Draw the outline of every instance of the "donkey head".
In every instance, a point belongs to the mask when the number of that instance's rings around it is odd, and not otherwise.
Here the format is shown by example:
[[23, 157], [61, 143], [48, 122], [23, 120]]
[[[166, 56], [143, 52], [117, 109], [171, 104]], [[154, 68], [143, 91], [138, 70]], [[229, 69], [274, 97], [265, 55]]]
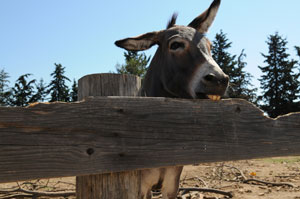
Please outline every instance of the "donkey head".
[[209, 98], [215, 100], [219, 100], [226, 90], [228, 85], [229, 77], [224, 73], [213, 59], [210, 51], [211, 43], [205, 36], [217, 13], [221, 0], [214, 0], [210, 7], [204, 12], [193, 20], [188, 26], [181, 26], [175, 25], [177, 15], [174, 14], [168, 25], [166, 30], [151, 32], [139, 36], [116, 41], [115, 44], [120, 47], [133, 51], [145, 50], [156, 44], [159, 46], [151, 63], [145, 78], [143, 89], [146, 96], [156, 96], [190, 98]]

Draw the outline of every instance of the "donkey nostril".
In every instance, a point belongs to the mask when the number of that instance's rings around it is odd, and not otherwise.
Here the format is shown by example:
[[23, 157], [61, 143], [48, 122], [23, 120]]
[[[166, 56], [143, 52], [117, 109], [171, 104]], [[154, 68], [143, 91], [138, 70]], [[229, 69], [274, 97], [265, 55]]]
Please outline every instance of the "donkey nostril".
[[211, 74], [206, 75], [204, 78], [206, 81], [211, 81], [209, 82], [214, 81], [215, 77], [215, 75]]

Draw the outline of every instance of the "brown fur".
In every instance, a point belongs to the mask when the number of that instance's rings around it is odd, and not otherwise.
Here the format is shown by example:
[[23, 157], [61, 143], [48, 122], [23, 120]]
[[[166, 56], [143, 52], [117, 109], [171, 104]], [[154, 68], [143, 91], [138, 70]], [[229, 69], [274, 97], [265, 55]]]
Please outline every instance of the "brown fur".
[[171, 18], [172, 19], [168, 22], [167, 26], [167, 30], [168, 29], [174, 26], [175, 25], [178, 14], [176, 13], [174, 13]]
[[217, 12], [219, 6], [221, 2], [221, 0], [214, 0], [210, 7], [204, 12], [192, 21], [188, 26], [192, 27], [199, 31], [200, 32], [204, 33], [208, 31], [208, 29], [210, 26], [215, 17], [215, 15], [211, 15], [212, 12]]

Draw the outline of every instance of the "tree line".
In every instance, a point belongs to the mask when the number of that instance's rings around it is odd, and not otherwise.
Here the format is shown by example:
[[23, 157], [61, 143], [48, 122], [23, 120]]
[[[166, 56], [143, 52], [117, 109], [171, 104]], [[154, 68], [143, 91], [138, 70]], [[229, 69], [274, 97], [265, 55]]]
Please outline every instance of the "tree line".
[[[230, 78], [230, 84], [226, 96], [232, 98], [243, 98], [257, 105], [271, 117], [275, 118], [275, 117], [292, 112], [300, 111], [300, 55], [300, 47], [295, 45], [296, 54], [299, 58], [299, 60], [292, 59], [290, 54], [287, 51], [287, 39], [283, 38], [278, 32], [268, 36], [266, 43], [268, 46], [268, 54], [260, 53], [264, 59], [264, 65], [257, 67], [261, 70], [263, 75], [258, 79], [260, 82], [261, 93], [258, 93], [258, 89], [253, 86], [252, 82], [253, 76], [244, 70], [247, 64], [245, 60], [246, 56], [245, 49], [241, 50], [240, 55], [232, 55], [229, 51], [232, 45], [225, 33], [222, 30], [216, 34], [212, 44], [212, 56], [226, 74], [228, 74]], [[116, 67], [117, 73], [126, 74], [132, 74], [144, 77], [146, 73], [148, 63], [150, 59], [143, 53], [131, 52], [129, 51], [124, 53], [125, 59], [125, 64], [117, 64]]]
[[52, 78], [51, 82], [48, 84], [45, 83], [43, 79], [38, 80], [30, 78], [33, 75], [28, 73], [20, 76], [15, 82], [14, 87], [9, 87], [9, 74], [3, 70], [5, 69], [0, 70], [0, 106], [19, 106], [23, 107], [35, 102], [41, 102], [48, 101], [52, 102], [57, 101], [72, 102], [77, 101], [77, 94], [78, 88], [76, 80], [74, 78], [72, 87], [70, 89], [66, 84], [72, 80], [65, 76], [65, 68], [60, 64], [55, 64], [55, 70], [50, 74]]
[[[212, 43], [212, 56], [222, 69], [230, 78], [230, 83], [226, 96], [232, 98], [243, 98], [257, 105], [271, 117], [276, 117], [285, 113], [300, 111], [300, 49], [299, 45], [294, 47], [299, 60], [293, 60], [287, 50], [287, 40], [277, 33], [268, 36], [266, 43], [268, 46], [268, 53], [260, 53], [264, 59], [264, 64], [257, 67], [261, 70], [263, 75], [258, 79], [260, 82], [261, 93], [253, 86], [252, 82], [253, 76], [244, 70], [248, 62], [245, 61], [246, 55], [244, 48], [238, 55], [232, 55], [229, 51], [232, 45], [225, 33], [221, 30], [215, 37]], [[22, 75], [16, 80], [15, 85], [11, 88], [8, 86], [9, 82], [9, 75], [4, 69], [0, 70], [0, 106], [26, 106], [30, 103], [48, 101], [52, 102], [57, 101], [71, 102], [77, 100], [77, 83], [74, 78], [72, 87], [70, 89], [66, 83], [72, 81], [65, 75], [65, 68], [60, 64], [55, 64], [55, 70], [50, 74], [52, 78], [51, 82], [47, 85], [41, 78], [38, 82], [36, 79], [31, 79], [32, 74], [26, 74]], [[122, 74], [133, 74], [144, 78], [150, 58], [142, 53], [128, 51], [124, 53], [125, 63], [116, 65], [116, 72]]]

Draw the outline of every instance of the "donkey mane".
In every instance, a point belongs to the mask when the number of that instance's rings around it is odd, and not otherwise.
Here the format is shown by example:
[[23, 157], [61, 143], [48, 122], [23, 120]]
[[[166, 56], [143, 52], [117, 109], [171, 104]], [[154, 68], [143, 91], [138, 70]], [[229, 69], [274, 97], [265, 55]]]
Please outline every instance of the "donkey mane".
[[167, 25], [167, 28], [165, 29], [168, 29], [174, 26], [175, 25], [178, 14], [179, 13], [174, 12], [176, 13], [173, 13], [173, 14]]

